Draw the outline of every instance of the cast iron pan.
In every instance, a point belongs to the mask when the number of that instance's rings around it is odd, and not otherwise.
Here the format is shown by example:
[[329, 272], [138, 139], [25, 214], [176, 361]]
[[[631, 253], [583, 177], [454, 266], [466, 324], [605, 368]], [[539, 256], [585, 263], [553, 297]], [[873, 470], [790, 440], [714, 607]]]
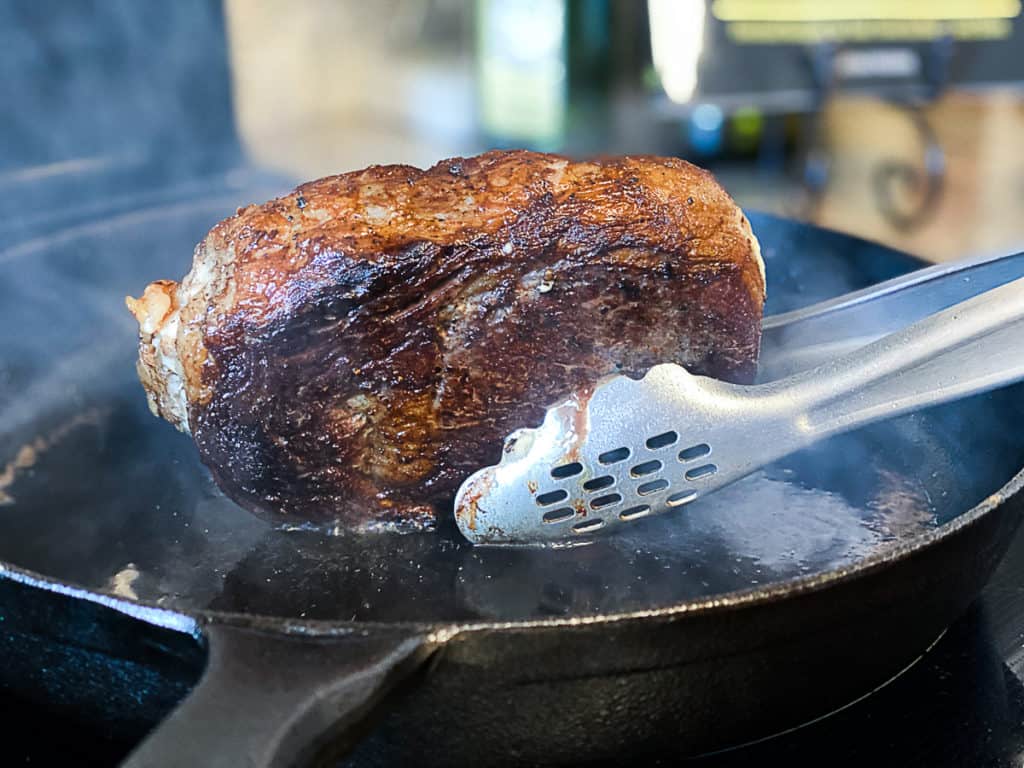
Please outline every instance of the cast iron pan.
[[[30, 615], [34, 627], [75, 626], [73, 642], [139, 644], [141, 655], [174, 645], [154, 634], [153, 624], [194, 636], [209, 647], [206, 669], [198, 686], [129, 758], [128, 765], [284, 766], [342, 756], [353, 764], [474, 764], [583, 762], [666, 750], [685, 757], [765, 737], [824, 715], [881, 685], [912, 663], [971, 602], [998, 563], [1020, 518], [1024, 438], [1019, 433], [1021, 388], [1003, 390], [832, 439], [685, 510], [583, 548], [556, 551], [473, 549], [448, 530], [419, 535], [350, 536], [340, 531], [273, 528], [226, 501], [200, 466], [189, 439], [150, 415], [134, 371], [135, 327], [121, 301], [154, 278], [184, 275], [194, 243], [240, 200], [215, 199], [121, 216], [0, 251], [0, 505], [0, 615]], [[782, 311], [884, 279], [919, 265], [912, 258], [871, 243], [756, 213], [750, 217], [766, 255], [770, 312]], [[2, 684], [30, 696], [45, 664], [13, 642]], [[70, 664], [61, 672], [87, 690], [91, 677]], [[104, 604], [83, 624], [78, 606]], [[147, 686], [132, 692], [142, 709]]]

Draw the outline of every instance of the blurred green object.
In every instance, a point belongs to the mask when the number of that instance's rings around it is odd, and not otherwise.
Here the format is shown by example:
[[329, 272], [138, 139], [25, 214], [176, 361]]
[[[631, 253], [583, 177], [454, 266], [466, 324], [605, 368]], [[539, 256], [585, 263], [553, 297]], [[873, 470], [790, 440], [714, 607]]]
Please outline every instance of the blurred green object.
[[760, 144], [763, 131], [764, 121], [762, 112], [755, 108], [742, 108], [735, 111], [729, 120], [728, 137], [730, 148], [737, 153], [746, 154], [755, 152]]
[[475, 7], [477, 96], [480, 127], [489, 144], [503, 147], [514, 146], [547, 151], [561, 150], [601, 131], [616, 63], [612, 54], [612, 12], [610, 0], [477, 0]]
[[567, 107], [567, 16], [565, 0], [476, 0], [476, 68], [478, 111], [481, 127], [489, 142], [501, 146], [519, 146], [548, 151], [560, 148], [564, 141]]

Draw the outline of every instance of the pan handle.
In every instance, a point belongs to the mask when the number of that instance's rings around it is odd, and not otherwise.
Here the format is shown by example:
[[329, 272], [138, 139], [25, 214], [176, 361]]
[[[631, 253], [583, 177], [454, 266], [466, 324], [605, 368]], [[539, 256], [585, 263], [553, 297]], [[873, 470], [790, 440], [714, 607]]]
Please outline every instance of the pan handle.
[[366, 731], [387, 695], [423, 667], [440, 645], [433, 637], [410, 630], [370, 630], [320, 636], [298, 635], [213, 623], [203, 629], [209, 650], [207, 667], [195, 690], [128, 756], [123, 768], [190, 768], [201, 765], [210, 768], [264, 768], [305, 765], [325, 757], [338, 757], [351, 750]]

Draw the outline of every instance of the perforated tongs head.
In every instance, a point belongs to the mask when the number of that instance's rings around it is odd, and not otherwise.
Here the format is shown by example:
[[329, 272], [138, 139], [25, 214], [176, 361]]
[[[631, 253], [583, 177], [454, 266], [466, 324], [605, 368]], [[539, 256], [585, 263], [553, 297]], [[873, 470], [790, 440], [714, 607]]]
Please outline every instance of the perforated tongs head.
[[687, 504], [716, 485], [721, 474], [712, 445], [704, 441], [712, 421], [725, 415], [715, 410], [687, 417], [687, 429], [680, 431], [679, 409], [699, 403], [701, 386], [719, 383], [694, 377], [677, 365], [666, 364], [653, 367], [641, 381], [616, 375], [548, 410], [540, 428], [521, 429], [508, 436], [500, 464], [477, 472], [461, 486], [456, 502], [456, 517], [462, 533], [474, 543], [532, 543], [580, 540], [581, 536]]
[[1024, 378], [1024, 279], [1019, 279], [967, 300], [824, 365], [775, 382], [746, 386], [695, 376], [675, 364], [656, 365], [640, 380], [615, 375], [549, 409], [540, 427], [517, 430], [506, 439], [501, 462], [472, 474], [460, 487], [455, 506], [456, 523], [467, 538], [475, 544], [551, 544], [581, 542], [598, 533], [610, 532], [649, 516], [674, 510], [824, 437], [875, 421], [1009, 384]]

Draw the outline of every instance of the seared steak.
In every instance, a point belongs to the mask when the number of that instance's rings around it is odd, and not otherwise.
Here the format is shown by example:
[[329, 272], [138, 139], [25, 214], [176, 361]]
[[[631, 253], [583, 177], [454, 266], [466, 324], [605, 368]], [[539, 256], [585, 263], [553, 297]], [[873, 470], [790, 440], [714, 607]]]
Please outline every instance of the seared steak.
[[245, 208], [217, 225], [196, 248], [192, 270], [181, 282], [155, 281], [129, 306], [140, 322], [139, 372], [153, 411], [192, 435], [203, 460], [224, 492], [248, 509], [280, 519], [324, 521], [359, 529], [392, 522], [429, 525], [470, 471], [497, 462], [506, 433], [539, 422], [547, 405], [609, 373], [641, 375], [653, 364], [674, 360], [692, 371], [738, 382], [750, 382], [756, 371], [765, 283], [758, 245], [741, 211], [709, 174], [679, 159], [628, 157], [576, 162], [557, 156], [512, 150], [444, 161], [425, 171], [407, 166], [377, 166], [304, 184], [285, 197]]

